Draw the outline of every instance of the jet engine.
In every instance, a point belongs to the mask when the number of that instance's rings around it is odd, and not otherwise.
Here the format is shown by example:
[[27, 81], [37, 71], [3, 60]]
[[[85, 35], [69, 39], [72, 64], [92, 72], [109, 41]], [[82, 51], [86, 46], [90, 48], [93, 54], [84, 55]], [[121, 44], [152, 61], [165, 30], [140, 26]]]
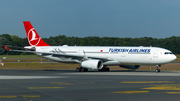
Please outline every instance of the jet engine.
[[83, 61], [81, 64], [81, 65], [83, 68], [92, 69], [102, 69], [103, 67], [103, 62], [100, 60], [85, 60], [87, 61]]
[[36, 51], [36, 48], [31, 46], [25, 46], [24, 49], [32, 51]]
[[140, 65], [118, 65], [121, 67], [129, 69], [139, 69], [140, 67]]

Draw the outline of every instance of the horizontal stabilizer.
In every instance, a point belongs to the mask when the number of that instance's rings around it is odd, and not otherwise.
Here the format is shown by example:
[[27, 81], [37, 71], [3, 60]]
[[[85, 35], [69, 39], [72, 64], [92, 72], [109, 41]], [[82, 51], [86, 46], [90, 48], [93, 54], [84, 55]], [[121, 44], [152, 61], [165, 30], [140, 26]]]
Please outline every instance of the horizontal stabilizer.
[[9, 52], [11, 49], [4, 45], [2, 45], [4, 49], [8, 50]]

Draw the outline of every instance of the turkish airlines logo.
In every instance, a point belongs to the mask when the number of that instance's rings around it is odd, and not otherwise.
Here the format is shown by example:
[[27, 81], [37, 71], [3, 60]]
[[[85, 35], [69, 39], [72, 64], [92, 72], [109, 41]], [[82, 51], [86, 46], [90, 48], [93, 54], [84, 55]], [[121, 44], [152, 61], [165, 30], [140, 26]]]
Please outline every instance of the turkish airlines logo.
[[36, 34], [36, 32], [34, 28], [33, 28], [29, 30], [28, 35], [29, 44], [32, 46], [35, 46], [39, 44], [37, 43], [39, 43], [41, 38], [40, 38], [38, 34]]

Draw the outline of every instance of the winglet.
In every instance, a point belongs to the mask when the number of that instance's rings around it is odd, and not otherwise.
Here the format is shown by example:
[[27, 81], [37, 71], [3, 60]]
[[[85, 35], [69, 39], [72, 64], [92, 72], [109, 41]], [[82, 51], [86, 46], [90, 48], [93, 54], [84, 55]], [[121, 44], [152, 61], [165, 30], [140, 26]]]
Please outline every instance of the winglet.
[[29, 43], [30, 46], [51, 46], [49, 45], [42, 40], [34, 28], [31, 24], [30, 21], [23, 21], [26, 32], [26, 33]]
[[4, 45], [2, 45], [4, 49], [8, 50], [9, 52], [11, 49]]

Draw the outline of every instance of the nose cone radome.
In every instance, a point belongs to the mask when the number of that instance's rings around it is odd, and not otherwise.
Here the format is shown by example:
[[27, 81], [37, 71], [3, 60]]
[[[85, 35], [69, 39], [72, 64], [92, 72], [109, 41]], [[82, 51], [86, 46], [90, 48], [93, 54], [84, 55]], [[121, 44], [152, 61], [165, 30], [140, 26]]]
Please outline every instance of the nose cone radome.
[[176, 60], [177, 57], [174, 55], [172, 55], [168, 60], [171, 62], [175, 60]]
[[177, 58], [174, 54], [173, 57], [173, 61], [177, 59]]

